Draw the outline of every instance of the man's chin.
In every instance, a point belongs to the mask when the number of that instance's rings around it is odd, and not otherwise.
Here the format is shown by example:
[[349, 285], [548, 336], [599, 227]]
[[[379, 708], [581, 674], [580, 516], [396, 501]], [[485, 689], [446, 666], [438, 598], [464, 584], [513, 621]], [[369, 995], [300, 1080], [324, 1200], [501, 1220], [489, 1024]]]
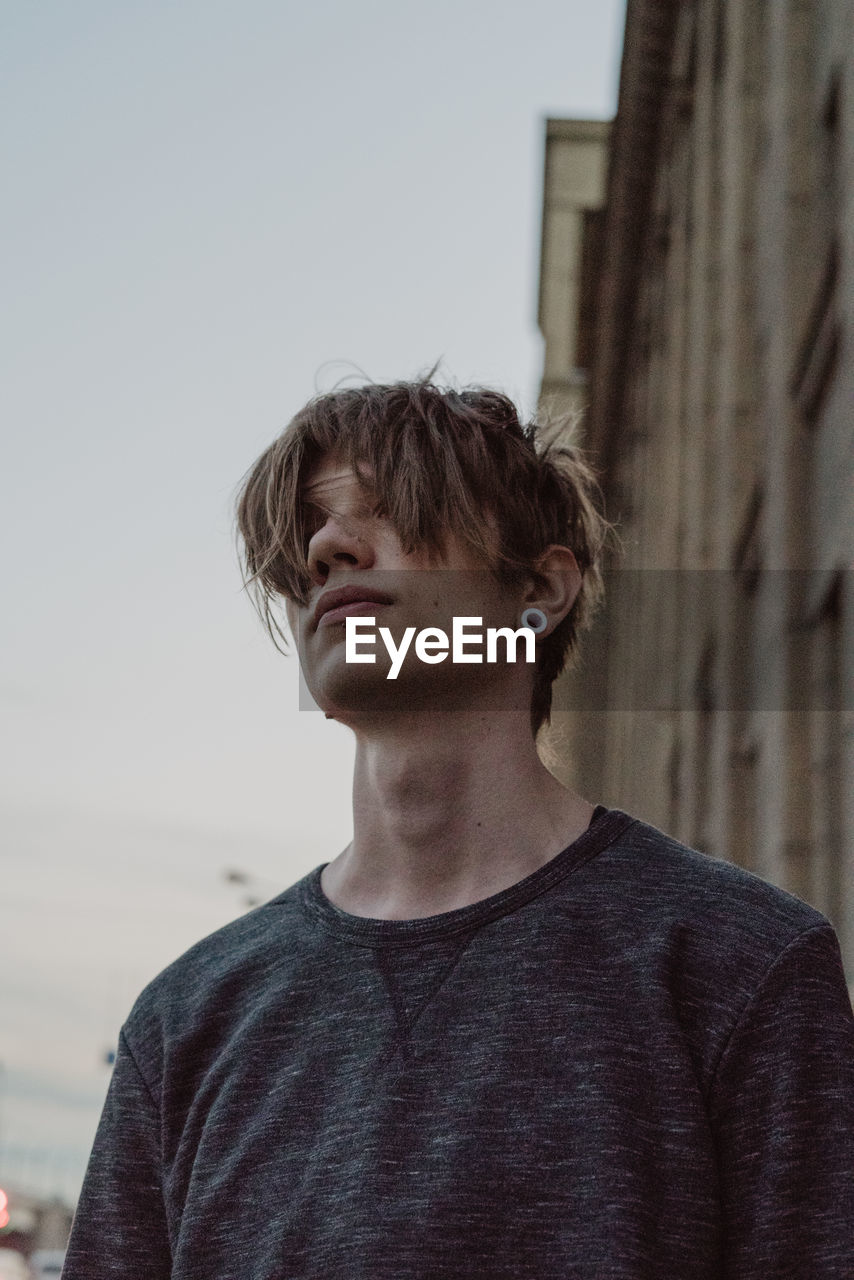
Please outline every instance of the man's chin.
[[[513, 701], [513, 691], [506, 688], [499, 692], [492, 682], [484, 680], [481, 671], [473, 675], [471, 667], [464, 673], [441, 673], [434, 667], [427, 671], [407, 670], [405, 664], [396, 680], [386, 679], [386, 672], [367, 665], [355, 672], [352, 666], [341, 665], [325, 671], [309, 688], [314, 701], [328, 718], [352, 725], [379, 719], [390, 721], [398, 718], [409, 719], [413, 716], [436, 715], [470, 712], [476, 704], [481, 711], [496, 705], [496, 700], [507, 709]], [[530, 693], [524, 694], [516, 695], [526, 710], [530, 705]]]
[[378, 717], [391, 718], [412, 712], [434, 709], [436, 702], [435, 693], [422, 686], [413, 688], [403, 683], [382, 679], [356, 679], [348, 672], [346, 679], [325, 681], [323, 685], [312, 690], [312, 696], [327, 717], [349, 724]]

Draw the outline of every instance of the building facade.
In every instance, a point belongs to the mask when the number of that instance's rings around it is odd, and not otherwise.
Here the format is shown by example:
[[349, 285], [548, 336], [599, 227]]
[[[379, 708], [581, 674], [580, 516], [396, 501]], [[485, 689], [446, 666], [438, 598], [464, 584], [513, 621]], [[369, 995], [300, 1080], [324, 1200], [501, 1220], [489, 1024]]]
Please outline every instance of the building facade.
[[563, 741], [560, 773], [589, 798], [628, 809], [702, 851], [739, 863], [811, 902], [828, 915], [839, 933], [850, 984], [854, 982], [854, 0], [628, 0], [617, 117], [611, 122], [548, 121], [539, 320], [545, 341], [544, 406], [585, 409], [578, 438], [599, 470], [607, 515], [617, 523], [623, 548], [609, 556], [606, 580], [610, 602], [585, 640], [581, 665], [562, 679], [555, 722]]

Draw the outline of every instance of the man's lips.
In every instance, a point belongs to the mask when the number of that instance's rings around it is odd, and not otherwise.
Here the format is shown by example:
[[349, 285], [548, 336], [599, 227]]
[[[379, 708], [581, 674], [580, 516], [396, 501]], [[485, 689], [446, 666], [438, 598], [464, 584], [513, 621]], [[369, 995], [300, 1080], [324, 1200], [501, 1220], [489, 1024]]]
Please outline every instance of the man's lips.
[[388, 606], [383, 602], [360, 600], [325, 611], [320, 618], [317, 625], [320, 628], [344, 621], [347, 616], [372, 616], [377, 610]]
[[378, 608], [392, 603], [391, 596], [364, 586], [351, 585], [322, 593], [317, 602], [313, 618], [315, 628], [331, 625], [351, 615], [369, 615]]

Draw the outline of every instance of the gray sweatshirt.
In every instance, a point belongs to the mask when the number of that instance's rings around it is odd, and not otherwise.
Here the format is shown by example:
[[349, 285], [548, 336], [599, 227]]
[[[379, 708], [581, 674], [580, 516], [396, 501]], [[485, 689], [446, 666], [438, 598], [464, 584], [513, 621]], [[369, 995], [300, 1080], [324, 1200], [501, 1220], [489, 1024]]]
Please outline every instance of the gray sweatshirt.
[[200, 941], [146, 986], [127, 1018], [72, 1232], [63, 1280], [569, 1280], [849, 1280], [854, 1276], [854, 1021], [836, 934], [824, 914], [742, 869], [694, 850], [623, 811], [599, 807], [589, 828], [558, 856], [513, 886], [474, 904], [428, 918], [392, 922], [353, 916], [334, 906], [321, 891], [320, 866], [275, 899]]

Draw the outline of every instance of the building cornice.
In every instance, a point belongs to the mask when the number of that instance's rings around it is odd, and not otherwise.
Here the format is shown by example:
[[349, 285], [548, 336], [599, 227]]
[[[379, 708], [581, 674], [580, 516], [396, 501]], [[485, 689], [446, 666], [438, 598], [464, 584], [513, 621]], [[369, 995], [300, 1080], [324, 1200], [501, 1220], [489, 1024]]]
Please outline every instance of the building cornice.
[[544, 327], [544, 265], [546, 258], [546, 226], [550, 211], [551, 176], [549, 170], [552, 159], [551, 143], [555, 141], [565, 141], [606, 145], [608, 140], [611, 122], [607, 120], [547, 117], [544, 121], [545, 134], [542, 208], [540, 238], [540, 264], [537, 309], [537, 323], [542, 332]]

